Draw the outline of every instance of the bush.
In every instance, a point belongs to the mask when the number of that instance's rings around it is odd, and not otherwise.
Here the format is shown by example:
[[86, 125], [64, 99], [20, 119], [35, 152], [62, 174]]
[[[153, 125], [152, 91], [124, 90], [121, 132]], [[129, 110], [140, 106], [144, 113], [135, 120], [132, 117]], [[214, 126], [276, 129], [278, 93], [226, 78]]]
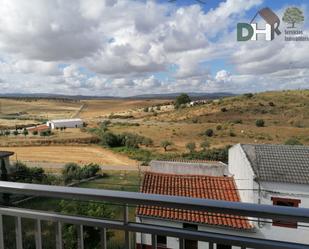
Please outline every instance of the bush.
[[274, 107], [276, 105], [272, 102], [269, 102], [269, 106]]
[[120, 137], [111, 132], [106, 132], [101, 135], [101, 144], [108, 147], [117, 147], [122, 145], [122, 141]]
[[217, 131], [222, 130], [222, 126], [221, 125], [218, 125], [216, 126], [216, 130], [219, 130]]
[[227, 112], [228, 111], [227, 108], [223, 107], [222, 109], [221, 107], [221, 112]]
[[235, 119], [237, 120], [233, 120], [232, 123], [235, 124], [242, 124], [242, 120], [240, 119]]
[[17, 162], [14, 164], [15, 170], [16, 171], [12, 174], [12, 178], [11, 180], [15, 182], [32, 183], [46, 183], [47, 176], [45, 173], [44, 169], [39, 167], [29, 167], [25, 164], [21, 162]]
[[35, 129], [32, 133], [32, 135], [36, 135], [34, 136], [38, 135], [38, 131], [36, 130]]
[[209, 137], [212, 137], [214, 135], [214, 131], [212, 129], [208, 129], [205, 131], [205, 135]]
[[85, 165], [82, 167], [79, 165], [75, 163], [67, 163], [64, 167], [62, 171], [63, 178], [65, 183], [68, 183], [74, 180], [78, 180], [85, 179], [95, 176], [99, 171], [100, 170], [100, 166], [97, 164], [90, 163], [90, 164]]
[[194, 160], [206, 160], [221, 161], [225, 163], [229, 162], [228, 161], [228, 151], [230, 147], [231, 146], [225, 146], [227, 147], [205, 150], [187, 154], [183, 154], [182, 157], [183, 159]]
[[149, 112], [149, 108], [147, 107], [146, 107], [142, 110], [145, 112]]
[[251, 93], [246, 93], [243, 95], [247, 98], [252, 98], [254, 95]]
[[304, 145], [296, 138], [291, 138], [285, 141], [285, 145]]
[[263, 119], [258, 119], [258, 121], [257, 119], [255, 123], [257, 127], [264, 127], [265, 125], [265, 123]]
[[190, 142], [186, 144], [186, 148], [188, 149], [190, 153], [193, 153], [194, 152], [196, 148], [196, 144], [194, 142]]

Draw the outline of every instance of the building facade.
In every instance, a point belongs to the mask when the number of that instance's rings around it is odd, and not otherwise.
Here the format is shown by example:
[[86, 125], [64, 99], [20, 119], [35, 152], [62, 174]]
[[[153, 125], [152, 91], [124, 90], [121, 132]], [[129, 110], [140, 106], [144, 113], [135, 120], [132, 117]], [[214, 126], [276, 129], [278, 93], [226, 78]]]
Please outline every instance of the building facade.
[[[202, 170], [193, 163], [191, 166], [185, 165], [185, 170], [191, 169], [191, 174], [175, 174], [172, 169], [176, 167], [172, 162], [172, 166], [165, 162], [166, 168], [162, 174], [158, 172], [162, 165], [156, 163], [151, 166], [151, 171], [145, 173], [141, 189], [142, 193], [180, 196], [220, 200], [235, 201], [240, 201], [240, 197], [233, 178], [222, 175], [218, 176], [211, 176], [203, 174], [194, 174], [194, 173], [208, 172], [207, 169]], [[194, 230], [203, 231], [217, 232], [223, 229], [225, 233], [250, 236], [255, 232], [255, 228], [246, 217], [227, 216], [223, 215], [190, 210], [184, 210], [144, 206], [137, 207], [136, 217], [136, 221], [140, 223]], [[233, 247], [229, 245], [215, 244], [210, 246], [208, 243], [204, 242], [189, 240], [184, 240], [185, 249], [206, 249], [210, 248], [221, 249], [235, 249], [240, 247]], [[157, 236], [157, 242], [158, 248], [164, 248], [179, 249], [179, 239], [165, 236]], [[152, 247], [152, 236], [148, 234], [136, 233], [136, 247], [139, 249]], [[219, 173], [222, 165], [218, 164]], [[211, 169], [213, 166], [208, 165]]]
[[[240, 198], [242, 202], [261, 204], [309, 208], [309, 147], [305, 146], [273, 145], [254, 145], [238, 144], [229, 149], [229, 170], [235, 181], [240, 194]], [[259, 236], [264, 238], [284, 241], [288, 241], [309, 244], [309, 228], [300, 224], [280, 220], [274, 221], [261, 219], [254, 224], [257, 227]]]
[[79, 128], [83, 127], [83, 123], [84, 124], [82, 119], [76, 118], [78, 119], [70, 119], [52, 120], [47, 122], [46, 124], [50, 129], [63, 128]]

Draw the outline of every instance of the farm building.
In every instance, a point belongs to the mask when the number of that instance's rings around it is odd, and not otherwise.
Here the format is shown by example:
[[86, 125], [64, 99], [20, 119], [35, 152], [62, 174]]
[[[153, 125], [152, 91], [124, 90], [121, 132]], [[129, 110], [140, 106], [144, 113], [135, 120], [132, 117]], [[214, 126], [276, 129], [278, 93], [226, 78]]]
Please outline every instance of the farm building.
[[50, 129], [61, 128], [61, 127], [66, 128], [78, 128], [83, 127], [83, 121], [81, 119], [77, 118], [78, 119], [70, 119], [52, 120], [47, 122], [46, 124]]

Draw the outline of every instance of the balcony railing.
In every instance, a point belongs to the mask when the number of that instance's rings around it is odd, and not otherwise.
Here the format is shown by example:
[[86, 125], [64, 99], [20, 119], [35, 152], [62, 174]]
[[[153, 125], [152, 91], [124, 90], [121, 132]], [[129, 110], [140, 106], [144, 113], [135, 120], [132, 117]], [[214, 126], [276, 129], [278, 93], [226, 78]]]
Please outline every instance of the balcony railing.
[[296, 243], [262, 239], [245, 236], [230, 235], [226, 233], [209, 232], [187, 230], [178, 228], [139, 223], [129, 221], [129, 205], [148, 205], [152, 206], [203, 211], [233, 215], [269, 219], [279, 219], [296, 222], [309, 223], [309, 209], [272, 206], [202, 199], [148, 194], [129, 192], [69, 187], [53, 186], [7, 182], [0, 181], [0, 192], [27, 195], [79, 200], [98, 201], [107, 201], [124, 205], [124, 213], [123, 220], [118, 220], [102, 219], [69, 215], [64, 214], [2, 206], [0, 209], [0, 248], [6, 248], [4, 241], [3, 227], [7, 224], [3, 224], [3, 216], [10, 216], [15, 218], [16, 249], [23, 249], [22, 224], [21, 220], [25, 218], [34, 220], [36, 225], [35, 242], [35, 249], [42, 249], [42, 230], [41, 225], [43, 221], [51, 221], [57, 224], [55, 233], [56, 249], [63, 249], [62, 230], [63, 224], [72, 224], [78, 226], [78, 249], [84, 249], [84, 226], [91, 227], [95, 227], [100, 229], [101, 241], [100, 247], [103, 249], [107, 248], [106, 234], [108, 229], [113, 229], [125, 231], [125, 247], [128, 249], [133, 246], [130, 240], [130, 233], [140, 233], [151, 234], [152, 238], [152, 248], [156, 248], [156, 236], [160, 235], [179, 238], [179, 248], [184, 249], [184, 239], [201, 241], [209, 243], [209, 248], [213, 248], [213, 244], [221, 244], [237, 246], [241, 248], [294, 249], [308, 249], [309, 245]]

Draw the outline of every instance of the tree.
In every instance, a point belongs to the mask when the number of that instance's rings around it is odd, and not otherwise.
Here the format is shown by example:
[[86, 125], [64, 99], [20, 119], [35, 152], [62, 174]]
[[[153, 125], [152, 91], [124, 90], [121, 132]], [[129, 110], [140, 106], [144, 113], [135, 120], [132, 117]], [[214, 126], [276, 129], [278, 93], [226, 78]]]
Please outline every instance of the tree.
[[175, 108], [178, 109], [181, 105], [186, 104], [190, 102], [191, 102], [191, 100], [189, 96], [187, 95], [189, 94], [183, 93], [177, 97], [175, 101]]
[[[59, 208], [61, 213], [69, 215], [75, 215], [100, 218], [111, 219], [115, 216], [111, 208], [105, 204], [101, 203], [87, 202], [75, 201], [71, 201], [61, 200], [59, 204]], [[84, 226], [84, 233], [85, 249], [92, 249], [99, 248], [100, 242], [100, 228]], [[77, 226], [69, 224], [65, 224], [63, 230], [63, 239], [65, 248], [78, 248], [77, 231]], [[107, 240], [113, 236], [112, 232], [108, 231], [106, 235], [107, 235]]]
[[258, 121], [257, 119], [255, 123], [257, 127], [264, 127], [265, 123], [266, 122], [262, 119], [258, 119]]
[[4, 136], [9, 136], [11, 134], [10, 130], [6, 130], [4, 134], [6, 135]]
[[211, 137], [215, 134], [214, 133], [212, 129], [208, 129], [205, 131], [205, 135], [209, 137]]
[[164, 140], [160, 142], [162, 143], [160, 144], [162, 148], [163, 147], [165, 152], [166, 152], [169, 145], [170, 147], [173, 143], [167, 140]]
[[17, 130], [14, 130], [13, 133], [13, 135], [17, 136], [19, 134]]
[[282, 20], [287, 23], [293, 25], [290, 27], [287, 28], [294, 28], [296, 23], [299, 23], [304, 21], [304, 16], [302, 10], [298, 9], [300, 8], [292, 7], [290, 7], [286, 9], [283, 17]]
[[193, 153], [194, 152], [196, 148], [196, 144], [194, 142], [190, 142], [186, 144], [186, 148], [188, 149], [190, 153]]
[[27, 129], [24, 129], [23, 131], [23, 135], [26, 137], [29, 133]]
[[36, 130], [35, 130], [31, 133], [35, 136], [38, 135], [38, 131]]

